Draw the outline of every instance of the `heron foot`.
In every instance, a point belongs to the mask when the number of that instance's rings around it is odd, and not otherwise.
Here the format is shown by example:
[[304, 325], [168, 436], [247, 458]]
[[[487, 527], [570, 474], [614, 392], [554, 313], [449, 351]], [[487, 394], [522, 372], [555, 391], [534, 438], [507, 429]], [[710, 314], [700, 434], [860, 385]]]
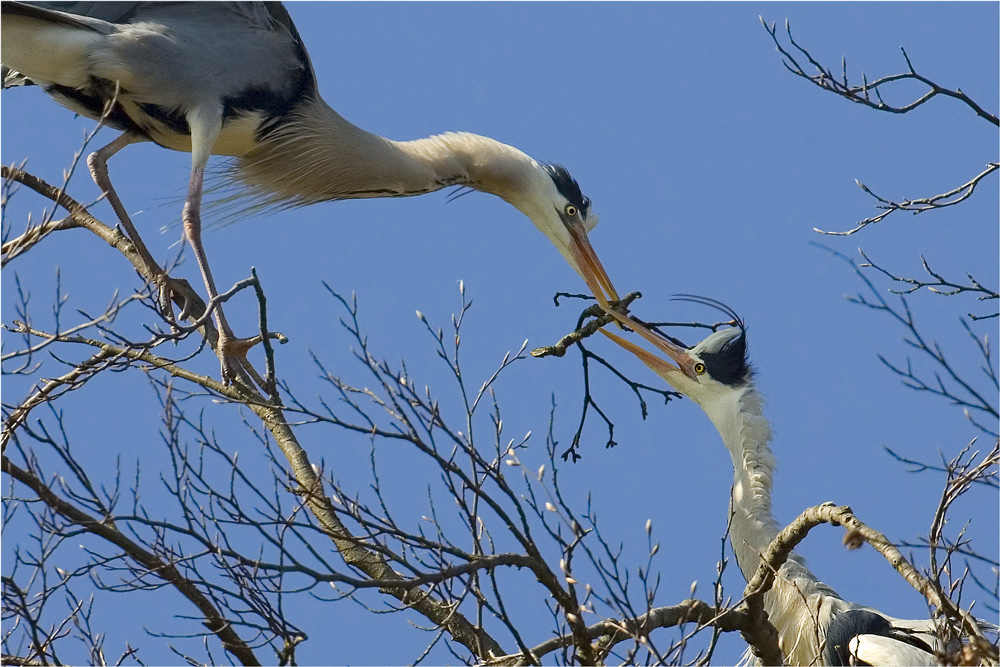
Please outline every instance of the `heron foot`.
[[[197, 322], [203, 317], [205, 309], [205, 303], [191, 287], [187, 280], [170, 276], [166, 271], [159, 271], [148, 281], [156, 294], [155, 299], [156, 307], [161, 316], [169, 326], [173, 335], [178, 336], [192, 328], [182, 323], [186, 321]], [[175, 305], [180, 309], [175, 315]]]
[[[251, 387], [255, 385], [268, 392], [269, 386], [248, 360], [247, 353], [263, 340], [260, 334], [246, 338], [238, 338], [220, 313], [221, 305], [216, 305], [216, 328], [205, 312], [205, 303], [185, 279], [172, 278], [166, 271], [157, 274], [151, 282], [157, 293], [157, 306], [163, 318], [169, 325], [174, 336], [179, 336], [200, 326], [206, 326], [205, 334], [210, 338], [217, 336], [215, 348], [220, 361], [222, 381], [228, 386], [238, 380]], [[269, 335], [283, 343], [288, 339], [280, 333], [273, 333]], [[174, 304], [181, 309], [175, 315]], [[191, 321], [190, 325], [182, 324], [186, 320]]]
[[248, 351], [261, 342], [263, 338], [259, 334], [249, 338], [238, 338], [230, 331], [219, 331], [217, 353], [220, 359], [222, 379], [226, 385], [232, 385], [237, 379], [251, 386], [256, 385], [265, 391], [269, 391], [268, 385], [249, 361], [247, 357]]
[[[182, 289], [178, 289], [176, 282], [165, 271], [154, 276], [152, 283], [157, 292], [157, 305], [160, 312], [175, 334], [179, 331], [177, 322], [189, 316], [189, 300]], [[173, 309], [173, 302], [176, 298], [181, 308], [179, 317], [175, 317]]]

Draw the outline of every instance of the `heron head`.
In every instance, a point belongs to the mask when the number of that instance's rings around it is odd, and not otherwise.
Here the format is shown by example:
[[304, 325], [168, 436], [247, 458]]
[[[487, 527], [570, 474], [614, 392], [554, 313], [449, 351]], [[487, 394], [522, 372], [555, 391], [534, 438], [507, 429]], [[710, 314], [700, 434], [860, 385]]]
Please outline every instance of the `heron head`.
[[598, 224], [598, 216], [593, 211], [590, 199], [583, 195], [579, 185], [565, 167], [556, 164], [532, 162], [529, 178], [519, 179], [518, 186], [504, 197], [531, 219], [535, 226], [547, 236], [571, 266], [584, 280], [599, 302], [606, 306], [609, 300], [618, 300], [617, 292], [589, 241], [588, 234]]
[[650, 352], [607, 331], [601, 330], [620, 345], [630, 351], [677, 390], [703, 406], [722, 396], [731, 394], [748, 385], [753, 373], [747, 354], [746, 326], [743, 320], [730, 308], [712, 299], [682, 295], [674, 300], [692, 301], [717, 308], [731, 317], [732, 326], [714, 332], [692, 347], [685, 347], [655, 332], [630, 317], [615, 313], [617, 319], [652, 343], [666, 358]]
[[596, 227], [599, 221], [597, 214], [593, 211], [590, 198], [584, 195], [578, 183], [570, 174], [564, 166], [553, 163], [540, 163], [540, 168], [549, 178], [555, 190], [553, 194], [550, 190], [550, 197], [562, 204], [563, 209], [569, 206], [574, 208], [578, 212], [582, 227], [588, 233]]

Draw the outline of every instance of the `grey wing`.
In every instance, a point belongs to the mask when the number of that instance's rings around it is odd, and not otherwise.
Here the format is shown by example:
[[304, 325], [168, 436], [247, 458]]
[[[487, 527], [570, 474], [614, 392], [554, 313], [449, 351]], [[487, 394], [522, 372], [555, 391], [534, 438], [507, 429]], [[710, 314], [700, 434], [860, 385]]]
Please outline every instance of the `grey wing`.
[[[106, 24], [123, 21], [140, 3], [116, 2], [26, 2], [6, 1], [2, 3], [3, 16], [18, 16], [38, 19], [75, 28], [92, 30], [106, 35], [112, 27]], [[5, 63], [0, 70], [0, 78], [3, 88], [35, 84], [30, 77], [10, 68]]]
[[[51, 14], [50, 10], [77, 17], [94, 19], [113, 24], [125, 24], [182, 15], [212, 15], [216, 20], [227, 13], [243, 16], [264, 26], [275, 20], [289, 26], [292, 22], [279, 2], [192, 2], [188, 1], [136, 2], [99, 1], [91, 2], [28, 2], [3, 3], [11, 6], [11, 11], [21, 15], [30, 15], [34, 8], [36, 16], [43, 16], [53, 21], [59, 20], [58, 16]], [[274, 7], [264, 7], [264, 5], [278, 5], [277, 11]], [[65, 22], [70, 23], [70, 18], [63, 18]], [[271, 15], [278, 15], [278, 19], [272, 19]]]
[[94, 25], [89, 22], [78, 20], [88, 18], [109, 23], [123, 23], [128, 21], [128, 16], [140, 5], [146, 3], [118, 2], [4, 2], [3, 10], [5, 14], [39, 17], [54, 22], [60, 22], [70, 25], [83, 26]]
[[[221, 107], [224, 121], [251, 113], [260, 119], [260, 133], [279, 123], [297, 103], [316, 94], [315, 78], [305, 47], [287, 11], [280, 3], [242, 2], [119, 2], [31, 3], [3, 2], [4, 25], [20, 25], [25, 30], [45, 31], [51, 41], [40, 50], [9, 48], [11, 59], [3, 73], [4, 86], [21, 85], [35, 81], [44, 84], [47, 92], [73, 111], [98, 119], [108, 100], [118, 100], [106, 121], [111, 126], [139, 134], [173, 148], [171, 138], [188, 134], [186, 115], [196, 108]], [[64, 39], [67, 32], [78, 34], [81, 39]], [[8, 23], [7, 18], [20, 18], [20, 23]], [[48, 58], [54, 50], [60, 57]]]
[[[184, 86], [209, 90], [236, 101], [236, 106], [255, 109], [268, 108], [296, 99], [315, 93], [315, 77], [306, 49], [288, 12], [280, 2], [171, 2], [135, 2], [135, 8], [121, 14], [124, 23], [147, 23], [168, 26], [175, 41], [183, 46], [183, 52], [152, 54], [163, 60], [155, 65], [160, 72], [168, 68], [185, 81]], [[270, 100], [256, 99], [262, 95]], [[106, 3], [80, 3], [99, 5]]]

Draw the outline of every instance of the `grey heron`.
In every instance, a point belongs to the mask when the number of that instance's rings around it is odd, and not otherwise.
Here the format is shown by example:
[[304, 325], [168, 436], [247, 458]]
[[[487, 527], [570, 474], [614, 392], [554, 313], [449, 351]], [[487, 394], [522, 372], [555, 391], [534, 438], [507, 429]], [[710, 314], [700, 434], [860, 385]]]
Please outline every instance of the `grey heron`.
[[[66, 108], [122, 131], [122, 135], [89, 157], [90, 171], [145, 260], [154, 265], [112, 187], [107, 170], [107, 160], [130, 143], [150, 141], [169, 149], [193, 153], [190, 179], [182, 216], [183, 226], [211, 300], [219, 295], [201, 239], [201, 208], [205, 170], [211, 154], [236, 157], [231, 177], [260, 204], [296, 206], [337, 199], [416, 196], [451, 186], [463, 186], [497, 195], [520, 210], [544, 233], [602, 303], [618, 297], [587, 237], [598, 219], [577, 183], [563, 166], [536, 161], [516, 148], [486, 137], [464, 132], [447, 133], [409, 141], [395, 141], [364, 131], [337, 114], [320, 96], [314, 71], [303, 42], [286, 9], [278, 2], [139, 2], [22, 3], [2, 2], [2, 61], [5, 69], [4, 86], [34, 82]], [[227, 324], [220, 304], [214, 307], [226, 379], [236, 372], [226, 363], [232, 351], [246, 352]]]
[[[666, 360], [612, 333], [601, 331], [631, 352], [679, 392], [693, 400], [710, 418], [731, 456], [735, 473], [731, 494], [731, 516], [730, 539], [739, 566], [747, 582], [753, 576], [766, 549], [780, 529], [772, 511], [771, 497], [775, 460], [770, 445], [773, 431], [763, 412], [763, 398], [754, 381], [754, 373], [747, 354], [747, 340], [745, 323], [733, 310], [712, 299], [682, 295], [678, 298], [715, 307], [730, 316], [735, 326], [716, 331], [689, 349], [678, 345], [631, 318], [612, 313], [624, 325], [640, 334], [666, 356]], [[780, 569], [771, 590], [765, 596], [764, 605], [771, 623], [775, 626], [786, 662], [793, 665], [938, 665], [935, 654], [947, 648], [939, 641], [934, 620], [906, 620], [890, 617], [874, 609], [843, 600], [805, 566], [801, 558], [793, 553]]]

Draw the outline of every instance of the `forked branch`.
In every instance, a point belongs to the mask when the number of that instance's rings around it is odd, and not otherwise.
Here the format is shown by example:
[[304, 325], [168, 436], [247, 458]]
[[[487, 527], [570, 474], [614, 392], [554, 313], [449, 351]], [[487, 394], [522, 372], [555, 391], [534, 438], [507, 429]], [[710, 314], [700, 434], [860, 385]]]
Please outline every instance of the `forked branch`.
[[[768, 24], [763, 18], [759, 17], [762, 24], [772, 38], [786, 68], [793, 74], [809, 81], [815, 85], [854, 102], [876, 110], [899, 114], [910, 112], [938, 95], [946, 96], [961, 101], [982, 118], [1000, 128], [1000, 118], [984, 109], [961, 90], [946, 88], [917, 73], [904, 49], [900, 48], [908, 70], [901, 73], [885, 76], [870, 82], [863, 73], [861, 85], [849, 83], [847, 71], [846, 58], [842, 60], [842, 71], [838, 77], [828, 68], [819, 63], [810, 52], [794, 40], [789, 21], [784, 24], [790, 45], [800, 58], [804, 59], [813, 70], [813, 74], [807, 73], [796, 57], [785, 48], [778, 37], [775, 23]], [[922, 95], [908, 103], [897, 106], [886, 103], [882, 96], [882, 89], [895, 82], [911, 79], [923, 84], [928, 88]]]
[[[848, 76], [846, 58], [842, 59], [840, 75], [835, 75], [830, 68], [824, 66], [804, 47], [793, 39], [790, 23], [786, 20], [785, 29], [789, 45], [787, 49], [778, 36], [775, 23], [768, 24], [761, 16], [761, 22], [782, 57], [782, 64], [794, 75], [807, 80], [822, 89], [831, 92], [852, 102], [875, 110], [897, 114], [904, 114], [914, 110], [939, 95], [959, 100], [974, 111], [980, 117], [1000, 128], [998, 116], [985, 110], [975, 101], [959, 89], [946, 88], [918, 73], [902, 46], [901, 51], [906, 64], [906, 71], [869, 81], [866, 75], [861, 74], [862, 84], [850, 84]], [[896, 211], [908, 211], [914, 214], [953, 206], [968, 199], [982, 180], [1000, 168], [1000, 163], [991, 162], [978, 174], [957, 187], [933, 196], [894, 200], [878, 195], [860, 181], [856, 181], [859, 187], [878, 202], [876, 206], [881, 212], [856, 223], [854, 227], [845, 231], [829, 231], [814, 229], [819, 233], [844, 236], [856, 233], [870, 225], [880, 222]], [[901, 81], [910, 80], [922, 84], [927, 88], [919, 97], [901, 105], [888, 104], [883, 97], [882, 91]]]
[[883, 211], [878, 214], [857, 222], [853, 228], [845, 231], [827, 231], [814, 228], [819, 233], [836, 236], [846, 236], [854, 234], [872, 224], [880, 222], [891, 214], [897, 211], [908, 211], [916, 215], [923, 212], [944, 208], [958, 204], [971, 197], [977, 185], [986, 177], [1000, 168], [1000, 163], [989, 163], [984, 170], [967, 182], [947, 192], [928, 197], [911, 199], [904, 199], [898, 202], [887, 199], [878, 195], [860, 181], [855, 181], [861, 189], [879, 202], [875, 207]]

